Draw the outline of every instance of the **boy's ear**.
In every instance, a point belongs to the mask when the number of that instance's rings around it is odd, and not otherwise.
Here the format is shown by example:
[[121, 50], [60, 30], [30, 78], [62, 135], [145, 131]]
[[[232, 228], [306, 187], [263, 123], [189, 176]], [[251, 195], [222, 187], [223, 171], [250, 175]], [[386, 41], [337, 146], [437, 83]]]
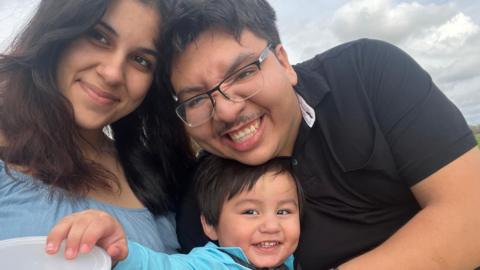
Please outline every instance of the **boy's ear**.
[[207, 237], [214, 241], [218, 240], [218, 238], [215, 227], [211, 225], [207, 224], [206, 220], [205, 219], [204, 215], [201, 215], [201, 222], [203, 229], [204, 233], [208, 236]]
[[274, 51], [275, 55], [278, 60], [278, 61], [285, 71], [287, 76], [289, 80], [292, 85], [296, 85], [298, 81], [298, 78], [296, 73], [289, 61], [287, 53], [283, 45], [279, 44], [275, 47]]

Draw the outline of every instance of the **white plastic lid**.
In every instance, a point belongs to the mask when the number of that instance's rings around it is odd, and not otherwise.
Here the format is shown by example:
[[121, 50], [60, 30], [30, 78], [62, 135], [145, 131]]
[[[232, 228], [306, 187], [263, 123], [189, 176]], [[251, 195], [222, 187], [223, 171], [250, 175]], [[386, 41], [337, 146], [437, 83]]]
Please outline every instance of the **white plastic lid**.
[[66, 260], [63, 256], [64, 248], [63, 244], [58, 254], [50, 255], [45, 252], [46, 239], [45, 235], [36, 237], [26, 237], [9, 239], [0, 241], [0, 269], [5, 270], [30, 270], [34, 269], [43, 270], [57, 270], [61, 269], [70, 270], [83, 270], [87, 269], [98, 270], [111, 270], [111, 260], [107, 253], [99, 247], [95, 246], [90, 253], [84, 254], [79, 254], [77, 258], [73, 260]]

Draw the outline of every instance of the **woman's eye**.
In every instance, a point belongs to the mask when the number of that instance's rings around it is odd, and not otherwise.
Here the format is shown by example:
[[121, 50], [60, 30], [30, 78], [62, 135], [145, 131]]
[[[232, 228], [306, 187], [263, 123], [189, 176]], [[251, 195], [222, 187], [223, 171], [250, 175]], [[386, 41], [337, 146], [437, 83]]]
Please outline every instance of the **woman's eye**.
[[290, 214], [290, 211], [286, 209], [281, 209], [277, 211], [277, 215], [286, 215]]
[[89, 37], [97, 43], [104, 45], [109, 45], [109, 42], [107, 38], [104, 34], [99, 31], [95, 29], [92, 29], [89, 33]]
[[143, 67], [147, 69], [151, 69], [152, 65], [152, 63], [147, 59], [141, 56], [140, 56], [136, 55], [138, 56], [133, 56], [133, 60], [138, 64]]

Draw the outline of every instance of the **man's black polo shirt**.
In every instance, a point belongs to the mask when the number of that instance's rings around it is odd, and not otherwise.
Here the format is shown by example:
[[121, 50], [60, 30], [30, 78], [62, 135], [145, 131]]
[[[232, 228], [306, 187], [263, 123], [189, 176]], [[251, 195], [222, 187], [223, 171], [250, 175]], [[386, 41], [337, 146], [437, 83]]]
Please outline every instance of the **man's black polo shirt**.
[[[301, 240], [295, 255], [303, 270], [314, 269], [327, 269], [370, 250], [384, 241], [418, 212], [420, 208], [409, 188], [475, 146], [476, 142], [460, 111], [436, 88], [428, 74], [407, 55], [395, 47], [384, 42], [369, 40], [361, 40], [341, 45], [295, 67], [299, 80], [295, 90], [315, 112], [313, 126], [308, 126], [306, 120], [302, 122], [294, 150], [295, 170], [305, 192], [306, 202], [302, 223]], [[188, 250], [194, 245], [203, 245], [206, 238], [201, 234], [197, 211], [192, 192], [178, 214], [178, 234], [181, 245]]]

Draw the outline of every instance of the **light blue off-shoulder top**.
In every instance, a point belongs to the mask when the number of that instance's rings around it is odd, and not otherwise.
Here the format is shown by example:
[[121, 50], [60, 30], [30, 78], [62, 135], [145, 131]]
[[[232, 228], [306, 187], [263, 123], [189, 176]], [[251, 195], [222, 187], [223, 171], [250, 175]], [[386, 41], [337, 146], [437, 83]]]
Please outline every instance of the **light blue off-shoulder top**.
[[176, 253], [179, 247], [175, 230], [175, 219], [173, 213], [155, 217], [147, 208], [135, 209], [118, 207], [87, 198], [74, 199], [59, 191], [51, 193], [46, 185], [30, 176], [11, 170], [9, 171], [15, 179], [11, 178], [6, 172], [4, 162], [0, 160], [0, 240], [19, 237], [47, 235], [50, 229], [62, 218], [72, 213], [88, 209], [98, 209], [109, 213], [121, 223], [129, 240], [135, 241], [156, 251], [168, 253]]

